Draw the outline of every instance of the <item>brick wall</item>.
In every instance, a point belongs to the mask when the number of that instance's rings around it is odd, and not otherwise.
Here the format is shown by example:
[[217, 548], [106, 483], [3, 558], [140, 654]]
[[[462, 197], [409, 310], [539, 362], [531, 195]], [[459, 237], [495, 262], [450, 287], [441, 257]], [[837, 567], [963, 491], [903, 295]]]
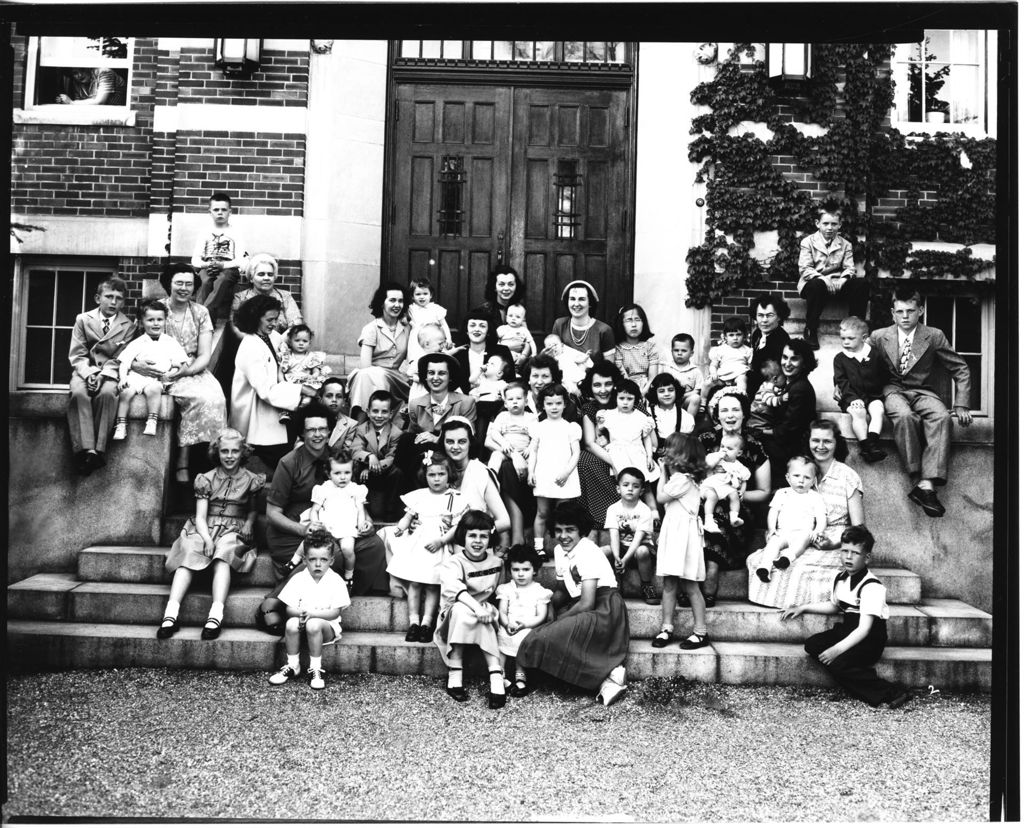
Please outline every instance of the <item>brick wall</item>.
[[212, 190], [224, 190], [231, 194], [233, 207], [251, 214], [302, 216], [303, 202], [305, 149], [305, 135], [299, 134], [237, 132], [179, 132], [177, 134], [173, 200], [175, 208], [200, 212], [208, 209], [208, 199]]
[[179, 82], [179, 102], [192, 104], [203, 103], [219, 104], [305, 106], [307, 100], [308, 78], [308, 53], [264, 51], [261, 56], [260, 68], [248, 79], [228, 79], [214, 64], [215, 52], [211, 49], [182, 49]]

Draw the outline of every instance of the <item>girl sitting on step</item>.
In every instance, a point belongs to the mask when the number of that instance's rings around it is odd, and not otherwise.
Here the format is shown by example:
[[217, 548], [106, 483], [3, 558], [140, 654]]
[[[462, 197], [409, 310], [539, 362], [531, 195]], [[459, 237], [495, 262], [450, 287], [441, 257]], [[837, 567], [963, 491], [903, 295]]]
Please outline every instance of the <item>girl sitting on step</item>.
[[253, 545], [253, 530], [256, 517], [256, 496], [266, 483], [266, 475], [253, 473], [242, 467], [252, 451], [238, 430], [225, 427], [210, 444], [209, 455], [219, 465], [195, 478], [196, 515], [188, 520], [167, 555], [165, 565], [173, 578], [163, 620], [157, 632], [158, 639], [168, 639], [181, 628], [178, 619], [180, 606], [195, 573], [212, 567], [212, 603], [201, 637], [205, 640], [214, 640], [220, 635], [225, 603], [231, 580], [231, 571], [248, 572], [254, 566], [256, 555]]

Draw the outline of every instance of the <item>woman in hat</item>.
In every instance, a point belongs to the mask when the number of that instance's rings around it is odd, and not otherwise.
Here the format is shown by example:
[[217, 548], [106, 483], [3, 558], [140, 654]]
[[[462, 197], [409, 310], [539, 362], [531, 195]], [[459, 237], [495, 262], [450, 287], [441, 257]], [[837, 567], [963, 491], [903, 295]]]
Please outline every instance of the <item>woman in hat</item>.
[[596, 291], [588, 281], [576, 280], [569, 283], [562, 291], [561, 298], [568, 315], [555, 320], [551, 331], [569, 348], [587, 353], [596, 361], [599, 356], [615, 348], [615, 336], [612, 328], [592, 315], [596, 312], [599, 300]]
[[473, 397], [453, 390], [461, 385], [462, 369], [455, 357], [443, 352], [423, 355], [417, 364], [419, 382], [427, 389], [427, 393], [410, 401], [408, 408], [409, 427], [399, 440], [396, 456], [396, 464], [405, 476], [407, 489], [416, 488], [415, 478], [418, 465], [424, 453], [437, 447], [441, 427], [451, 416], [461, 416], [474, 423], [476, 418], [476, 402]]

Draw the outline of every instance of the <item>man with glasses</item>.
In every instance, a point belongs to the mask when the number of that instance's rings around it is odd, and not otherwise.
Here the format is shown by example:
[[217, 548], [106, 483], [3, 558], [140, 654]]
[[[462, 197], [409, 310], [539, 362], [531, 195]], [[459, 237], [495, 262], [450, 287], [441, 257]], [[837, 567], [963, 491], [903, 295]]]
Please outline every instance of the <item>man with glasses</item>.
[[945, 485], [952, 432], [950, 412], [937, 393], [935, 375], [951, 378], [955, 386], [953, 414], [962, 427], [973, 422], [970, 411], [971, 375], [965, 360], [955, 352], [942, 331], [919, 323], [923, 312], [921, 294], [913, 287], [901, 286], [894, 291], [892, 310], [895, 325], [874, 331], [870, 338], [871, 345], [880, 351], [889, 374], [883, 393], [885, 412], [892, 422], [897, 449], [911, 477], [920, 479], [908, 495], [930, 517], [941, 517], [946, 512], [936, 495], [935, 487]]
[[[300, 514], [311, 505], [311, 494], [314, 486], [327, 480], [322, 461], [326, 455], [334, 418], [329, 410], [319, 401], [314, 401], [295, 414], [301, 421], [301, 444], [283, 457], [278, 464], [266, 493], [267, 547], [281, 576], [289, 576], [296, 570], [293, 555], [312, 524], [299, 521]], [[356, 558], [353, 594], [360, 595], [374, 591], [384, 593], [388, 591], [384, 543], [373, 532], [373, 526], [369, 523], [359, 528], [360, 534], [355, 541]], [[280, 586], [267, 598], [276, 599]]]

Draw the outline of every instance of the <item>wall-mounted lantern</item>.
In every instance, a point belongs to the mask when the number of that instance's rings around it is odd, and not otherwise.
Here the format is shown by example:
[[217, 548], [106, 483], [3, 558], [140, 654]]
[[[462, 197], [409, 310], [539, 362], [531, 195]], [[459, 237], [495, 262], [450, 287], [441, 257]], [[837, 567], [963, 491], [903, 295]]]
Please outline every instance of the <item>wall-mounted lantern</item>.
[[812, 45], [808, 43], [767, 43], [766, 67], [769, 81], [806, 81], [812, 76]]
[[260, 67], [262, 39], [237, 39], [217, 38], [215, 42], [216, 66], [222, 69], [225, 75], [234, 76], [249, 76]]

